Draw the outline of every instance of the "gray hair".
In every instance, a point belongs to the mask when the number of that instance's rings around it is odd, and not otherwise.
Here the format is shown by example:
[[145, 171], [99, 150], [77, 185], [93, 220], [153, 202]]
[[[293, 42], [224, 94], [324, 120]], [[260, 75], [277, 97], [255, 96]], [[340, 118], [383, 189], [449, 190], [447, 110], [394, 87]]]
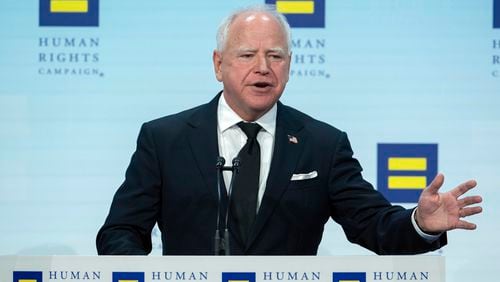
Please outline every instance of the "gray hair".
[[285, 17], [280, 13], [276, 11], [275, 5], [263, 4], [259, 4], [239, 9], [233, 12], [224, 19], [221, 23], [218, 28], [216, 37], [217, 47], [217, 51], [222, 52], [226, 46], [229, 29], [231, 25], [238, 16], [245, 13], [260, 12], [265, 13], [271, 16], [279, 23], [283, 30], [285, 34], [287, 45], [287, 49], [288, 53], [291, 53], [291, 48], [292, 44], [291, 39], [291, 29]]

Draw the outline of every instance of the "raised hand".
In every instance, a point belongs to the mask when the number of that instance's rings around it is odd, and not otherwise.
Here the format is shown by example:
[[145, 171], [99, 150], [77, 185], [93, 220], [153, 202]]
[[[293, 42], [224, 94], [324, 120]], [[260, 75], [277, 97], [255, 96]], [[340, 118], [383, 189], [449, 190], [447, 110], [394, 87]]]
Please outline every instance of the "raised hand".
[[468, 196], [459, 198], [477, 185], [476, 180], [470, 180], [459, 185], [450, 191], [443, 193], [438, 192], [444, 182], [444, 174], [438, 174], [431, 183], [422, 193], [419, 199], [417, 210], [415, 216], [416, 221], [419, 227], [426, 233], [438, 233], [456, 229], [463, 229], [472, 230], [476, 228], [476, 224], [463, 220], [463, 218], [483, 212], [481, 206], [471, 206], [482, 202], [481, 196]]

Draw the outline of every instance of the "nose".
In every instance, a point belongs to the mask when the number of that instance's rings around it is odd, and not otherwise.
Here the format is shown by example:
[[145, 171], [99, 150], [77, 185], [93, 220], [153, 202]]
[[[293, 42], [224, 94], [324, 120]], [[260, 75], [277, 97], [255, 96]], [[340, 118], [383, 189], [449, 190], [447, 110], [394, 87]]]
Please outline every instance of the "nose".
[[261, 74], [264, 75], [268, 74], [270, 72], [269, 63], [267, 58], [264, 54], [263, 56], [258, 56], [257, 59], [256, 72]]

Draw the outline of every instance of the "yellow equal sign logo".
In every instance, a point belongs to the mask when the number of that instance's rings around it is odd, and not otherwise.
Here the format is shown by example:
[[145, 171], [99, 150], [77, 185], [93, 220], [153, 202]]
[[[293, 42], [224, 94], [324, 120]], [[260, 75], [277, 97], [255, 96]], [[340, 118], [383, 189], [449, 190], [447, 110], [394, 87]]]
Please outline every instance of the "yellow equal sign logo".
[[315, 10], [315, 5], [314, 1], [308, 0], [310, 1], [299, 1], [281, 0], [277, 0], [276, 3], [276, 9], [279, 13], [286, 14], [314, 14]]
[[89, 9], [88, 0], [50, 0], [50, 12], [53, 13], [87, 13]]
[[[388, 171], [427, 171], [427, 158], [403, 157], [389, 157], [388, 160]], [[427, 185], [427, 176], [388, 176], [388, 189], [424, 189]]]

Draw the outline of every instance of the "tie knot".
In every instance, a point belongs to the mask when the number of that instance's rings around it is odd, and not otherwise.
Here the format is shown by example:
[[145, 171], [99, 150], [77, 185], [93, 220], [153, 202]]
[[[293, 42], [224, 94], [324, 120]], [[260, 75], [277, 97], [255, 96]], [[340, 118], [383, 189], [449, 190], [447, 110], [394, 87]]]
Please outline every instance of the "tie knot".
[[249, 139], [251, 138], [255, 139], [256, 138], [258, 133], [262, 127], [256, 123], [251, 123], [239, 122], [237, 125], [240, 127]]

